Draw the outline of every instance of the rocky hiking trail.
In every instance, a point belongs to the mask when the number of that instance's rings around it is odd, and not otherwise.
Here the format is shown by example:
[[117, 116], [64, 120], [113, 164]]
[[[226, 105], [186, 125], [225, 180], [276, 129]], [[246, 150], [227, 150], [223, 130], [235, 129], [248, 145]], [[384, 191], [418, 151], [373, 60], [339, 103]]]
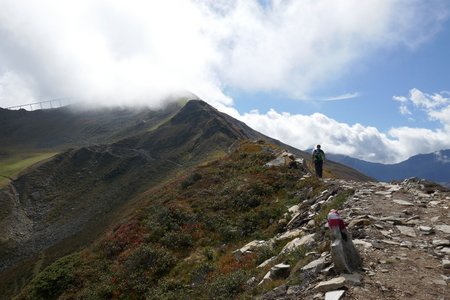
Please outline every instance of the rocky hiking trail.
[[342, 213], [348, 222], [354, 238], [354, 242], [358, 248], [363, 260], [362, 282], [360, 287], [352, 287], [345, 294], [347, 299], [450, 299], [449, 279], [450, 231], [449, 221], [450, 217], [450, 194], [437, 186], [427, 185], [422, 181], [415, 179], [411, 179], [398, 184], [374, 183], [353, 183], [355, 190], [355, 195], [346, 203]]
[[[268, 241], [254, 241], [235, 251], [236, 258], [265, 244], [285, 238], [298, 236], [287, 244], [280, 253], [278, 257], [301, 246], [308, 247], [307, 262], [293, 267], [285, 263], [279, 263], [271, 267], [263, 279], [252, 278], [246, 283], [250, 285], [263, 284], [282, 278], [288, 278], [284, 284], [263, 295], [258, 299], [434, 299], [450, 299], [450, 240], [450, 192], [441, 186], [415, 178], [411, 178], [400, 183], [366, 182], [357, 182], [332, 179], [324, 179], [323, 183], [328, 187], [321, 195], [289, 209], [293, 215], [287, 227], [288, 231], [279, 235]], [[332, 187], [343, 188], [354, 192], [343, 204], [339, 211], [353, 237], [353, 241], [362, 259], [362, 269], [352, 274], [337, 274], [333, 269], [333, 260], [330, 254], [329, 238], [320, 241], [320, 228], [326, 227], [326, 222], [314, 224], [315, 219], [321, 208], [331, 201], [336, 193]], [[276, 256], [257, 266], [265, 268], [278, 260]], [[302, 279], [293, 284], [288, 280], [294, 276]], [[302, 207], [308, 210], [302, 211]]]

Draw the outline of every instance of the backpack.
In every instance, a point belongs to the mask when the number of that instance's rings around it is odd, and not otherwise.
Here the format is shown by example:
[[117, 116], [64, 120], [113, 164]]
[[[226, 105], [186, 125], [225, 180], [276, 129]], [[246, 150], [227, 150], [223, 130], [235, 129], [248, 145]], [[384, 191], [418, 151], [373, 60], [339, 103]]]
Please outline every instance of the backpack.
[[321, 152], [323, 151], [319, 150], [315, 149], [317, 150], [314, 150], [313, 157], [315, 162], [321, 162], [323, 161], [323, 157]]

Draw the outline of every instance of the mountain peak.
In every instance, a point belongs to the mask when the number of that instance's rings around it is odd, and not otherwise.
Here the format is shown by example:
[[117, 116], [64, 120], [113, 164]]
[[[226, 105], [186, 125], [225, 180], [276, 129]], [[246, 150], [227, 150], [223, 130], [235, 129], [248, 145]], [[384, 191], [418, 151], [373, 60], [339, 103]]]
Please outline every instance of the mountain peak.
[[216, 116], [219, 114], [218, 110], [213, 107], [204, 101], [202, 100], [189, 100], [184, 106], [171, 120], [171, 124], [191, 122], [197, 119], [201, 119], [203, 117], [207, 117]]

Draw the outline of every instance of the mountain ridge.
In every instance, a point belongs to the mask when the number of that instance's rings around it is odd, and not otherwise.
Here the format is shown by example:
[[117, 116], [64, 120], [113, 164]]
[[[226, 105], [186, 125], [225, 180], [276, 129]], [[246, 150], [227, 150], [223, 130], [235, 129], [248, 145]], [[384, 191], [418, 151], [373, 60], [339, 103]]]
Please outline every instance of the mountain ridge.
[[415, 155], [401, 162], [393, 164], [389, 164], [373, 163], [343, 155], [329, 154], [327, 155], [330, 159], [356, 169], [365, 174], [381, 181], [387, 182], [395, 180], [401, 180], [412, 177], [422, 178], [442, 184], [448, 187], [450, 186], [450, 149]]
[[[272, 142], [285, 149], [291, 150], [308, 161], [309, 155], [255, 131], [240, 121], [220, 112], [203, 101], [194, 100], [189, 102], [168, 119], [149, 130], [138, 131], [130, 136], [104, 144], [90, 143], [82, 147], [65, 150], [47, 161], [19, 174], [6, 188], [0, 189], [0, 203], [4, 209], [0, 215], [0, 257], [3, 272], [0, 276], [0, 280], [14, 280], [14, 278], [30, 278], [30, 266], [40, 269], [39, 265], [46, 266], [61, 256], [86, 246], [111, 225], [124, 218], [124, 211], [132, 210], [137, 203], [140, 195], [180, 174], [189, 174], [193, 168], [222, 157], [233, 151], [243, 141], [251, 139]], [[368, 177], [342, 165], [329, 163], [329, 174], [344, 178], [357, 178], [370, 181]], [[195, 181], [195, 176], [185, 182]], [[252, 149], [259, 146], [248, 146]]]

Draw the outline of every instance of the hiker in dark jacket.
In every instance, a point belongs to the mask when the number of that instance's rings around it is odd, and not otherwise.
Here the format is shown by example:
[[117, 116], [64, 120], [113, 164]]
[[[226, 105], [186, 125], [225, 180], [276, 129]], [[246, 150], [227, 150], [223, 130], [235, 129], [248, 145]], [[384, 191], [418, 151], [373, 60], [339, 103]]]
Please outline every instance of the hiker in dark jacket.
[[312, 159], [314, 163], [316, 175], [317, 176], [320, 178], [322, 178], [323, 172], [323, 163], [325, 159], [325, 154], [323, 150], [321, 150], [321, 146], [317, 144], [317, 148], [313, 151], [312, 158]]

